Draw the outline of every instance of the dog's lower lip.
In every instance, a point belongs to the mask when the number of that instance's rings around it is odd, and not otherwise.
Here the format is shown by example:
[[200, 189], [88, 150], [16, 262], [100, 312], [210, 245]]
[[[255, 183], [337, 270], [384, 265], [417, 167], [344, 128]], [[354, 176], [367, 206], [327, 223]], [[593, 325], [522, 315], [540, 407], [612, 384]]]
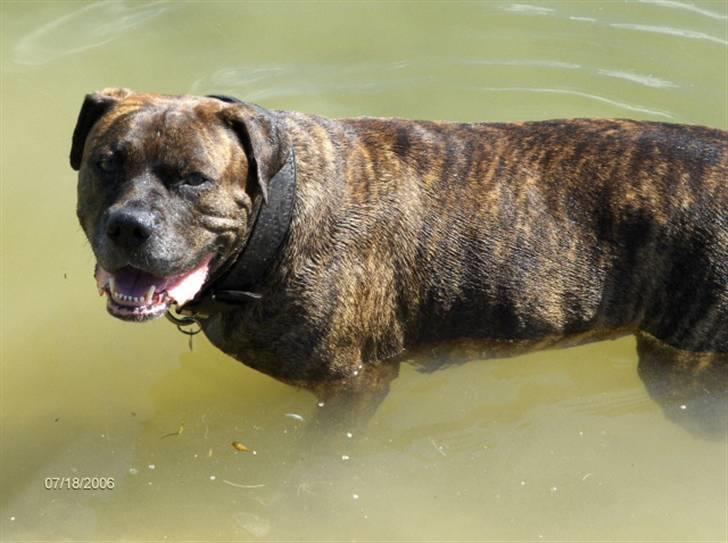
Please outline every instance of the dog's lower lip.
[[107, 304], [107, 310], [111, 315], [124, 320], [140, 322], [154, 319], [163, 315], [167, 310], [171, 302], [170, 298], [166, 296], [160, 300], [144, 305], [128, 305], [117, 302], [110, 293], [108, 293]]
[[171, 304], [181, 305], [194, 298], [203, 287], [208, 277], [212, 255], [202, 259], [196, 266], [186, 273], [168, 276], [159, 276], [129, 266], [110, 273], [98, 264], [96, 270], [97, 286], [101, 295], [106, 294], [108, 299], [107, 306], [109, 313], [116, 317], [126, 320], [143, 321], [162, 316]]

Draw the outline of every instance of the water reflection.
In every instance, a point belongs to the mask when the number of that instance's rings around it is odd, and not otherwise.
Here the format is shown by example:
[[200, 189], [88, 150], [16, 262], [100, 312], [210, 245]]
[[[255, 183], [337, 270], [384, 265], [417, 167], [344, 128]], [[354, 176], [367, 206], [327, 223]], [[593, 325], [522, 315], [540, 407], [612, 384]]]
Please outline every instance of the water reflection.
[[[364, 430], [336, 418], [334, 403], [319, 407], [313, 394], [289, 388], [237, 364], [197, 337], [190, 353], [186, 339], [165, 322], [133, 327], [108, 318], [92, 287], [93, 259], [73, 216], [75, 179], [66, 162], [71, 132], [83, 93], [112, 85], [167, 92], [225, 92], [272, 107], [337, 116], [373, 114], [456, 120], [511, 120], [582, 116], [625, 116], [727, 127], [725, 92], [725, 2], [540, 2], [412, 3], [194, 2], [2, 3], [2, 123], [8, 137], [2, 139], [3, 320], [1, 403], [0, 531], [6, 540], [132, 540], [433, 539], [572, 540], [723, 540], [725, 534], [726, 442], [720, 438], [721, 396], [673, 386], [679, 375], [642, 366], [640, 379], [634, 338], [453, 365], [427, 374], [406, 362]], [[117, 476], [114, 492], [48, 492], [42, 486], [43, 476], [76, 474]], [[256, 455], [233, 448], [235, 440], [256, 451]]]
[[654, 33], [691, 39], [703, 40], [722, 45], [728, 45], [728, 40], [701, 32], [694, 31], [689, 29], [628, 23], [612, 23], [609, 25], [615, 28]]
[[728, 20], [728, 16], [702, 7], [691, 3], [687, 3], [674, 0], [635, 0], [638, 2], [644, 4], [651, 4], [660, 7], [672, 9], [682, 10], [698, 14], [713, 19], [722, 21], [724, 20]]
[[36, 66], [46, 64], [61, 57], [83, 53], [88, 50], [102, 46], [123, 37], [136, 28], [148, 24], [173, 8], [168, 2], [158, 1], [145, 4], [129, 4], [118, 2], [97, 2], [88, 4], [39, 26], [26, 35], [17, 39], [12, 51], [13, 61], [21, 65]]

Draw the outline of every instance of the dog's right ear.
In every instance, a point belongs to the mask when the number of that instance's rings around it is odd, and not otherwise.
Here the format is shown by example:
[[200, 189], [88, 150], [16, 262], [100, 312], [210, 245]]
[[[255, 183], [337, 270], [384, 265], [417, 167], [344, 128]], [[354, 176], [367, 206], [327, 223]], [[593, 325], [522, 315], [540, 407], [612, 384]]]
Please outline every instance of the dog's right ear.
[[77, 171], [80, 169], [83, 156], [84, 146], [88, 135], [95, 123], [117, 103], [122, 99], [131, 94], [131, 90], [121, 88], [119, 89], [107, 89], [91, 94], [87, 94], [81, 108], [73, 134], [70, 156], [70, 163], [72, 168]]

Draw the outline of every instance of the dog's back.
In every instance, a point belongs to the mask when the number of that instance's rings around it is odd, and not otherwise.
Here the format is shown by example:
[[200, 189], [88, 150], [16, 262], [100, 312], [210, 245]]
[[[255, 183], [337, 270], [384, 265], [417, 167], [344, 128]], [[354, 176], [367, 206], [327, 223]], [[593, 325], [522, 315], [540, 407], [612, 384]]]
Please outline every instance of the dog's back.
[[728, 146], [725, 132], [708, 128], [645, 122], [598, 120], [549, 121], [514, 124], [468, 124], [419, 122], [367, 118], [327, 122], [318, 127], [319, 133], [329, 133], [340, 152], [329, 178], [346, 181], [338, 193], [331, 223], [348, 237], [344, 250], [353, 252], [372, 283], [357, 301], [377, 300], [364, 315], [382, 315], [379, 322], [397, 321], [406, 344], [464, 338], [534, 340], [639, 328], [680, 349], [699, 351], [728, 351]]

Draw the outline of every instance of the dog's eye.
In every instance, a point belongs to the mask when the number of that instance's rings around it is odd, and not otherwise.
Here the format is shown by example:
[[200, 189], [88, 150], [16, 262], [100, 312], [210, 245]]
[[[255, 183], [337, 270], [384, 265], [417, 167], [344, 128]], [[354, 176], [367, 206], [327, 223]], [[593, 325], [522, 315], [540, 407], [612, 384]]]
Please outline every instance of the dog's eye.
[[116, 171], [118, 165], [118, 161], [112, 155], [101, 157], [96, 163], [99, 170], [105, 173], [112, 173]]
[[195, 187], [208, 183], [210, 179], [204, 175], [198, 172], [194, 172], [187, 175], [181, 180], [182, 184]]

